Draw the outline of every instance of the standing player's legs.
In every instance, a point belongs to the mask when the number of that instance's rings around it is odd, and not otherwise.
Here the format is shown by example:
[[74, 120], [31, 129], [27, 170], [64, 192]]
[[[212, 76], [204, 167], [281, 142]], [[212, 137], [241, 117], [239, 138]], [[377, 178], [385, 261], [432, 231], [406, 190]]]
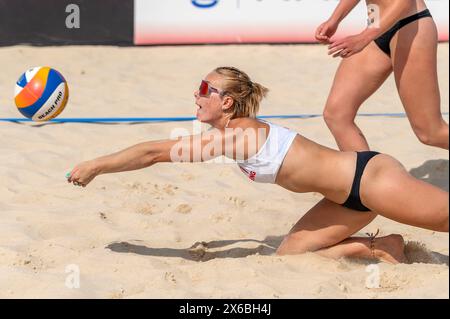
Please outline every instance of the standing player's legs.
[[428, 145], [440, 147], [445, 149], [449, 149], [449, 128], [447, 123], [443, 120], [440, 109], [441, 105], [437, 71], [437, 31], [433, 20], [429, 17], [420, 19], [407, 25], [398, 31], [396, 35], [391, 42], [391, 46], [393, 65], [395, 78], [399, 94], [414, 132], [421, 142]]
[[339, 149], [343, 151], [348, 151], [355, 150], [360, 151], [369, 149], [368, 143], [361, 131], [357, 126], [354, 121], [357, 112], [362, 103], [378, 89], [390, 74], [392, 71], [392, 63], [389, 57], [377, 47], [377, 45], [372, 41], [364, 50], [357, 54], [342, 60], [336, 73], [335, 77], [323, 114], [326, 123], [336, 140]]

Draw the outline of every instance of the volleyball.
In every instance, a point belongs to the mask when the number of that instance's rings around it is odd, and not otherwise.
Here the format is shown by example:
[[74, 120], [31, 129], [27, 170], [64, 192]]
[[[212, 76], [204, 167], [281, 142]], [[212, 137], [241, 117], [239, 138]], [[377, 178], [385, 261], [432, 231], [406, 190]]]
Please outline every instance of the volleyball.
[[15, 90], [15, 104], [22, 115], [34, 121], [47, 121], [52, 119], [59, 115], [64, 109], [68, 100], [69, 92], [67, 83], [63, 76], [56, 70], [52, 68], [43, 66], [45, 67], [33, 67], [22, 74], [16, 83]]

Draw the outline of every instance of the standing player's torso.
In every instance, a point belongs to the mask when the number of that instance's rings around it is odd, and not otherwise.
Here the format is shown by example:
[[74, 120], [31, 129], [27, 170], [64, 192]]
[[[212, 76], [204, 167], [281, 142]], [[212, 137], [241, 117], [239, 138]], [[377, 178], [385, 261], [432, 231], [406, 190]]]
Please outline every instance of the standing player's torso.
[[[425, 0], [408, 0], [406, 1], [410, 3], [409, 9], [404, 13], [402, 15], [399, 19], [399, 20], [405, 18], [423, 10], [426, 9], [426, 5], [424, 1]], [[369, 5], [377, 5], [380, 9], [381, 15], [382, 15], [384, 11], [385, 11], [397, 1], [405, 1], [403, 0], [366, 0], [366, 4]]]

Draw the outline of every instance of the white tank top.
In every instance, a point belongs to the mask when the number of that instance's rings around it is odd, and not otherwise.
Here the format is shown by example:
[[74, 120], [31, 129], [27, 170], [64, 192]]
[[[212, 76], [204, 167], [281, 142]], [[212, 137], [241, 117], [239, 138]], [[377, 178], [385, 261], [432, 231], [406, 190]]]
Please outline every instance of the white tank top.
[[289, 149], [293, 141], [297, 134], [298, 133], [290, 129], [265, 121], [261, 121], [268, 124], [270, 128], [268, 136], [265, 142], [256, 154], [246, 160], [237, 161], [240, 168], [252, 181], [263, 183], [275, 183], [278, 172]]

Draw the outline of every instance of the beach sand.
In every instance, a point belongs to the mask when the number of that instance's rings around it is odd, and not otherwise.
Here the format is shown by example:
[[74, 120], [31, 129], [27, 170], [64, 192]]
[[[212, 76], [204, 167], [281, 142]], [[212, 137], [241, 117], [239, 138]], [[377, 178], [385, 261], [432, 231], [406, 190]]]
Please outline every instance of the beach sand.
[[[410, 264], [377, 263], [374, 269], [367, 261], [326, 259], [313, 253], [295, 256], [275, 256], [274, 251], [294, 223], [322, 198], [318, 193], [296, 194], [274, 185], [253, 183], [233, 164], [206, 163], [162, 164], [141, 170], [99, 176], [85, 189], [66, 183], [65, 176], [76, 163], [119, 150], [142, 141], [168, 138], [175, 129], [193, 130], [193, 122], [177, 122], [126, 124], [67, 124], [10, 123], [0, 122], [1, 149], [0, 156], [0, 298], [449, 298], [449, 238], [447, 234], [412, 227], [379, 217], [357, 234], [362, 236], [379, 228], [381, 236], [398, 232], [408, 241], [407, 254]], [[218, 45], [214, 46], [112, 47], [91, 46], [39, 47], [18, 46], [0, 48], [0, 117], [22, 117], [13, 104], [14, 81], [29, 67], [45, 64], [57, 69], [66, 77], [70, 90], [69, 103], [60, 117], [136, 117], [193, 116], [195, 112], [193, 93], [202, 78], [216, 66], [231, 65], [241, 68], [271, 91], [261, 107], [261, 115], [286, 114], [321, 114], [339, 61], [327, 56], [325, 47], [314, 45]], [[372, 148], [393, 155], [414, 175], [449, 191], [449, 152], [420, 144], [405, 117], [363, 117], [356, 119]], [[392, 76], [361, 108], [360, 113], [404, 113]], [[273, 122], [295, 129], [301, 134], [325, 146], [337, 147], [322, 117], [308, 119], [274, 119]], [[448, 43], [439, 44], [438, 64], [443, 113], [449, 110]], [[379, 274], [379, 287], [373, 280]]]

